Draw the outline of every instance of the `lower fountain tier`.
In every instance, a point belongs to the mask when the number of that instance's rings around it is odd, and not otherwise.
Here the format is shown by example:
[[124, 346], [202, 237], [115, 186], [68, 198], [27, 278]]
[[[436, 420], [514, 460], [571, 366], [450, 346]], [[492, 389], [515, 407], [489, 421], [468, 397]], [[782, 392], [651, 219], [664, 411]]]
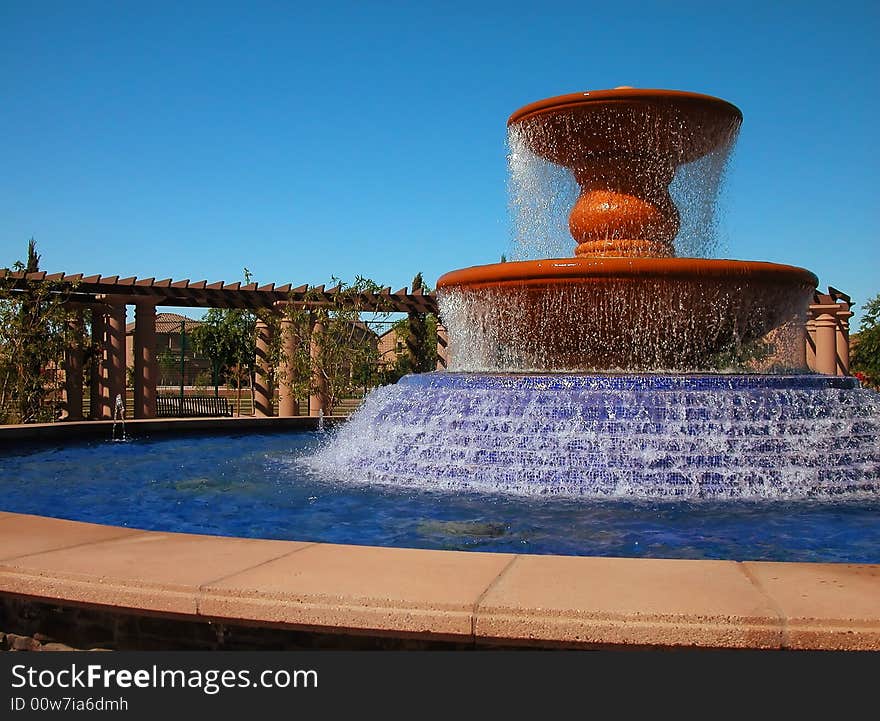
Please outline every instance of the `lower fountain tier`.
[[446, 274], [438, 280], [438, 297], [442, 316], [450, 336], [451, 369], [463, 371], [679, 371], [723, 370], [740, 367], [761, 371], [769, 367], [805, 368], [803, 320], [818, 279], [806, 269], [772, 263], [690, 258], [569, 258], [502, 263], [461, 269]]
[[410, 487], [535, 495], [553, 494], [593, 497], [876, 497], [880, 491], [880, 396], [852, 379], [811, 375], [492, 375], [449, 373], [407, 375], [395, 385], [379, 388], [309, 463], [342, 481]]

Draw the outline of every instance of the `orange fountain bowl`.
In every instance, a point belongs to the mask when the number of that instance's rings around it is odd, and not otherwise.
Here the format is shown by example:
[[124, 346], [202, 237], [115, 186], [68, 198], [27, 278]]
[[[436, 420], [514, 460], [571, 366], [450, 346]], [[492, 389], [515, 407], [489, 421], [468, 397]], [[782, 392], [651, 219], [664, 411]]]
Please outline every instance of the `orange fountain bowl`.
[[574, 167], [591, 158], [612, 157], [656, 157], [672, 167], [698, 159], [729, 140], [742, 122], [742, 112], [729, 102], [709, 95], [680, 91], [656, 89], [619, 88], [569, 94], [545, 99], [524, 106], [509, 116], [508, 125], [523, 128], [528, 147], [539, 156], [566, 167]]
[[762, 262], [684, 258], [582, 258], [499, 263], [456, 270], [443, 275], [437, 283], [441, 312], [452, 340], [452, 364], [456, 370], [543, 371], [653, 371], [660, 370], [693, 371], [720, 369], [737, 357], [774, 352], [770, 341], [751, 347], [779, 328], [788, 327], [796, 334], [818, 279], [803, 268]]

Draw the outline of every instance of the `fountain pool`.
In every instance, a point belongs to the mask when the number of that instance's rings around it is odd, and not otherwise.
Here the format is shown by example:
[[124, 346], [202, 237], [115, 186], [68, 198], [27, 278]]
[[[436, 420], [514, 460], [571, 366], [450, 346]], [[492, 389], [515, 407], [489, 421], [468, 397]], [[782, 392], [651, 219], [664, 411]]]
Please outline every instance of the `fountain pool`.
[[139, 438], [123, 443], [89, 442], [24, 446], [0, 456], [4, 472], [4, 510], [144, 529], [229, 536], [436, 549], [453, 549], [541, 554], [866, 563], [880, 563], [880, 501], [876, 496], [852, 494], [833, 498], [744, 499], [676, 498], [578, 498], [548, 495], [539, 497], [471, 491], [455, 492], [373, 484], [354, 476], [343, 478], [311, 471], [304, 461], [328, 441], [325, 433], [251, 433]]

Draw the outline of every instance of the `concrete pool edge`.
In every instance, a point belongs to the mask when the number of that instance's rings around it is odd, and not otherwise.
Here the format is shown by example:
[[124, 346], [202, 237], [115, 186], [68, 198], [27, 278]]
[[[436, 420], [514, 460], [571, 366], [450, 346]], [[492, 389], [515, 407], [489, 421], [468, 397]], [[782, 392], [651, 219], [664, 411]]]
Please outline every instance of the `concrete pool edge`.
[[852, 650], [880, 650], [880, 565], [786, 563], [525, 555], [352, 546], [144, 531], [0, 511], [0, 597], [213, 624], [234, 624], [326, 634], [447, 642], [476, 647], [598, 648], [613, 647]]

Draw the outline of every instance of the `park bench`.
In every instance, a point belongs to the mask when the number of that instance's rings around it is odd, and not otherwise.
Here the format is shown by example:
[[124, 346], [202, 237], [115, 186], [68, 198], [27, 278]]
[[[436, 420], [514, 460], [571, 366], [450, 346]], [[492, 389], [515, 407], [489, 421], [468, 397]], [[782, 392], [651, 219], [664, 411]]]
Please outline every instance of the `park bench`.
[[232, 409], [227, 398], [212, 396], [168, 396], [158, 395], [157, 400], [157, 417], [227, 417], [232, 416]]

